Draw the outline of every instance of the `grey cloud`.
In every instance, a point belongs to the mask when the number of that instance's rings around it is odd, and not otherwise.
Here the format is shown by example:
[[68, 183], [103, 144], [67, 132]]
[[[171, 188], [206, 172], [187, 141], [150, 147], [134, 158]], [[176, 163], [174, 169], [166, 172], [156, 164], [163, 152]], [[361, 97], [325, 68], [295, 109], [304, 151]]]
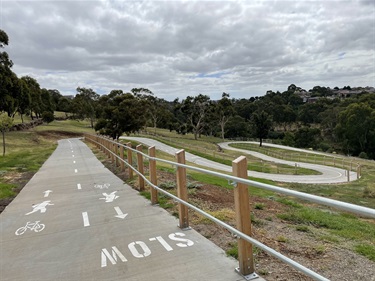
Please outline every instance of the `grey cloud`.
[[[70, 92], [80, 85], [98, 89], [101, 93], [116, 88], [128, 90], [135, 86], [147, 87], [163, 96], [174, 99], [175, 95], [191, 95], [193, 91], [216, 94], [230, 89], [238, 95], [262, 95], [269, 89], [284, 90], [291, 83], [305, 85], [329, 83], [325, 86], [337, 85], [344, 80], [361, 81], [367, 85], [374, 86], [374, 63], [369, 63], [374, 54], [375, 12], [368, 1], [347, 1], [343, 2], [323, 1], [171, 1], [32, 1], [12, 2], [4, 1], [3, 7], [2, 27], [10, 36], [9, 54], [14, 62], [19, 75], [31, 74], [37, 75], [43, 87], [60, 88], [65, 92]], [[210, 74], [220, 72], [227, 73], [219, 77], [205, 77], [194, 79], [198, 74]], [[342, 52], [346, 53], [341, 62], [334, 62]]]

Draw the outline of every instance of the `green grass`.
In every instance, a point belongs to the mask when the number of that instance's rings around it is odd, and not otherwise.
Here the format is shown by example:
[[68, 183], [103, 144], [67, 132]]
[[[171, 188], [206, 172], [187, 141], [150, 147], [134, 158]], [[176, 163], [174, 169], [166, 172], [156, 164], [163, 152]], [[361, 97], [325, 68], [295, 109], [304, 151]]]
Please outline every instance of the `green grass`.
[[357, 244], [355, 247], [355, 251], [360, 254], [375, 262], [375, 246], [369, 244], [364, 243], [360, 244]]
[[356, 241], [360, 240], [365, 241], [371, 241], [375, 244], [375, 225], [369, 222], [363, 221], [353, 215], [334, 213], [330, 211], [322, 210], [303, 206], [298, 208], [292, 207], [287, 213], [279, 214], [278, 217], [284, 220], [300, 225], [312, 226], [316, 228], [323, 228], [327, 230], [332, 234], [339, 236], [339, 237]]
[[[9, 183], [8, 179], [19, 173], [36, 173], [42, 165], [56, 148], [57, 146], [57, 139], [64, 138], [64, 135], [59, 135], [61, 132], [78, 134], [84, 132], [94, 132], [88, 126], [88, 122], [82, 121], [67, 120], [65, 121], [55, 121], [47, 125], [42, 125], [26, 131], [14, 131], [5, 133], [6, 152], [5, 156], [0, 155], [0, 198], [6, 198], [13, 197], [15, 194], [13, 190], [18, 185]], [[3, 145], [2, 137], [0, 143], [1, 149]]]

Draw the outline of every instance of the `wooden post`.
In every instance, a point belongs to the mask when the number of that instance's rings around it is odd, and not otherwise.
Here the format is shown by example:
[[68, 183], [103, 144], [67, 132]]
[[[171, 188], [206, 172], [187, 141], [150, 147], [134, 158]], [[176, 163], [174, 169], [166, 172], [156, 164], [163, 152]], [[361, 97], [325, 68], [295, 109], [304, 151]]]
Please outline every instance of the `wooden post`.
[[113, 152], [114, 154], [115, 149], [114, 148], [114, 144], [111, 140], [110, 142], [110, 153], [111, 151], [110, 155], [111, 159], [111, 163], [114, 163], [115, 158]]
[[[129, 179], [133, 177], [133, 170], [129, 167], [133, 165], [132, 156], [132, 150], [128, 149], [127, 150], [127, 159], [129, 166], [128, 171]], [[125, 145], [129, 148], [132, 148], [132, 146], [131, 142], [129, 142]]]
[[120, 156], [121, 160], [120, 163], [121, 171], [123, 172], [125, 171], [125, 167], [124, 163], [123, 159], [124, 161], [124, 147], [122, 144], [120, 147]]
[[[177, 196], [181, 199], [187, 202], [188, 196], [186, 182], [186, 168], [182, 167], [177, 167], [177, 175], [176, 173], [177, 181]], [[188, 207], [180, 203], [178, 203], [179, 213], [179, 226], [182, 230], [189, 227], [188, 214]], [[181, 164], [185, 164], [185, 152], [183, 149], [176, 152], [176, 159], [177, 163]]]
[[[150, 159], [149, 162], [149, 166], [150, 180], [152, 184], [157, 185], [156, 163], [156, 161], [154, 160]], [[152, 186], [150, 191], [151, 193], [151, 204], [154, 205], [158, 203], [158, 190], [154, 188]], [[148, 153], [150, 157], [155, 157], [156, 153], [155, 146], [153, 146], [148, 148]]]
[[[251, 218], [250, 213], [249, 194], [247, 185], [241, 183], [237, 183], [234, 189], [234, 199], [236, 215], [236, 225], [238, 230], [250, 236], [251, 236]], [[238, 251], [239, 269], [239, 273], [245, 276], [254, 273], [254, 264], [252, 250], [252, 244], [242, 239], [238, 239]], [[247, 171], [247, 160], [245, 156], [241, 156], [232, 162], [232, 168], [234, 176], [247, 179], [248, 178]]]
[[[144, 174], [143, 157], [143, 155], [137, 152], [137, 162], [138, 170], [143, 176]], [[139, 191], [143, 191], [145, 189], [144, 184], [144, 179], [139, 175], [138, 174], [139, 190]], [[136, 146], [136, 150], [140, 152], [142, 152], [142, 145], [140, 144]]]
[[347, 181], [350, 182], [350, 171], [348, 168], [347, 173]]
[[116, 156], [115, 154], [115, 167], [118, 167], [120, 163], [119, 164], [119, 160], [118, 157], [116, 157], [117, 156], [119, 156], [118, 151], [119, 153], [119, 145], [116, 141], [115, 146], [115, 152]]

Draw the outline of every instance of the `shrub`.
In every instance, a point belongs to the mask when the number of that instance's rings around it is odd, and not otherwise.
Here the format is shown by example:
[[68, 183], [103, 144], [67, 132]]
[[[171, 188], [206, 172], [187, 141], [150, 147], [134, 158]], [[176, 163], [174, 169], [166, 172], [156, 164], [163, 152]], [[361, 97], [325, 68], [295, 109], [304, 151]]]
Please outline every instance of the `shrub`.
[[366, 154], [368, 153], [362, 152], [361, 152], [358, 157], [364, 159], [369, 159], [368, 155]]
[[53, 113], [48, 111], [44, 111], [42, 114], [42, 120], [47, 123], [51, 123], [55, 119]]

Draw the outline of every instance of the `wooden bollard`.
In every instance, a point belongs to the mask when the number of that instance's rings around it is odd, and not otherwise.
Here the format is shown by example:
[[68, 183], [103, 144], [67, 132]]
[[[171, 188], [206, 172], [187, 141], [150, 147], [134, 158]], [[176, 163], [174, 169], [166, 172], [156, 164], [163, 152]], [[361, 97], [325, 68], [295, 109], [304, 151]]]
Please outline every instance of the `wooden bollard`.
[[[177, 167], [177, 175], [176, 173], [177, 181], [177, 196], [181, 199], [185, 201], [189, 200], [188, 199], [188, 196], [186, 182], [186, 168], [182, 167]], [[179, 215], [179, 228], [184, 229], [189, 227], [188, 212], [188, 207], [180, 203], [178, 203]], [[185, 164], [185, 152], [184, 150], [180, 150], [176, 152], [176, 157], [177, 163], [181, 164]]]
[[[137, 163], [139, 174], [140, 172], [143, 176], [144, 174], [143, 157], [144, 156], [140, 153], [137, 153]], [[140, 176], [142, 175], [138, 175], [139, 189], [139, 191], [143, 191], [145, 188], [144, 179]], [[140, 144], [136, 146], [136, 150], [139, 152], [142, 152], [142, 145]]]
[[[151, 159], [149, 161], [149, 168], [150, 180], [152, 184], [157, 185], [157, 180], [156, 165], [156, 161]], [[150, 194], [151, 192], [151, 204], [154, 205], [158, 203], [158, 192], [156, 188], [151, 187]], [[156, 151], [155, 146], [153, 146], [148, 148], [148, 153], [150, 157], [155, 157], [156, 153]]]
[[[247, 185], [238, 182], [234, 188], [234, 198], [236, 217], [236, 225], [238, 230], [246, 235], [251, 236], [251, 218], [250, 213], [249, 194]], [[254, 273], [254, 263], [252, 249], [252, 244], [242, 239], [238, 239], [238, 251], [239, 269], [239, 273], [245, 276]], [[232, 162], [233, 176], [246, 179], [248, 178], [247, 171], [247, 160], [245, 156], [241, 156]]]

